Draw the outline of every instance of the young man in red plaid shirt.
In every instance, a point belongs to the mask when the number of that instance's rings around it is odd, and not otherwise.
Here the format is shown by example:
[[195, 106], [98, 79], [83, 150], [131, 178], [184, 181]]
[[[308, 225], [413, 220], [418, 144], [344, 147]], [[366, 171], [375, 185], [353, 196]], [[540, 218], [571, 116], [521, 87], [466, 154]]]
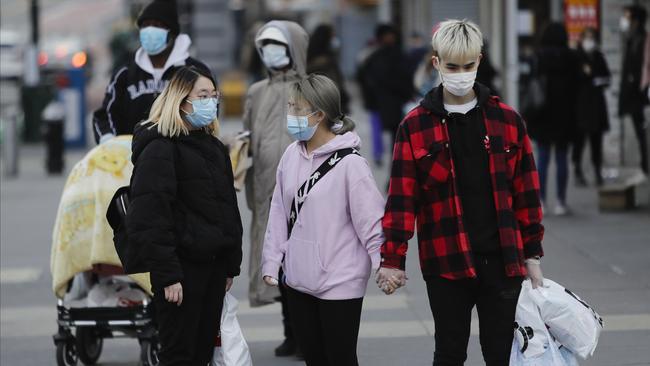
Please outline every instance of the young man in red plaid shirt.
[[435, 348], [433, 365], [462, 365], [466, 361], [472, 309], [475, 305], [478, 310], [481, 348], [487, 365], [507, 365], [512, 341], [514, 316], [522, 280], [528, 275], [536, 288], [543, 282], [538, 259], [543, 255], [541, 243], [543, 232], [538, 176], [529, 139], [522, 119], [516, 111], [490, 94], [489, 88], [474, 82], [481, 58], [482, 34], [476, 25], [468, 21], [449, 20], [442, 23], [431, 40], [434, 51], [433, 65], [440, 73], [442, 86], [433, 89], [426, 95], [419, 106], [411, 111], [400, 124], [395, 142], [389, 193], [383, 224], [386, 240], [382, 247], [382, 264], [377, 276], [377, 284], [389, 295], [406, 283], [405, 262], [408, 240], [412, 238], [417, 221], [418, 246], [421, 266], [435, 323]]

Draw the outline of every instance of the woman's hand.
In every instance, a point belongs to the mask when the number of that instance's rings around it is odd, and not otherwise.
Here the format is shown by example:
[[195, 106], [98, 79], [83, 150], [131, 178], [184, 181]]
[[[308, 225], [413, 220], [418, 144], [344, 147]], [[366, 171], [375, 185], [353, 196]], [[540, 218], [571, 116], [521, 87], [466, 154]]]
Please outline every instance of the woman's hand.
[[233, 284], [233, 278], [226, 278], [226, 280], [225, 291], [228, 292], [231, 288]]
[[176, 303], [179, 307], [182, 303], [183, 297], [183, 291], [182, 286], [180, 282], [171, 285], [164, 288], [165, 294], [165, 299], [169, 302]]
[[270, 276], [264, 276], [263, 279], [266, 284], [270, 286], [278, 286], [279, 283], [277, 279]]

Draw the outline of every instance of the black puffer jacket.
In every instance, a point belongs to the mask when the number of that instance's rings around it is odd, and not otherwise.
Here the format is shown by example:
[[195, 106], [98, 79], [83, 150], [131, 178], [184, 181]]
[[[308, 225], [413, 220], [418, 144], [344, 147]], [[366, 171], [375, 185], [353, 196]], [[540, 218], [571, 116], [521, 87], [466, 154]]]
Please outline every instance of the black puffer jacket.
[[228, 277], [239, 275], [242, 255], [241, 246], [242, 226], [235, 193], [230, 160], [225, 146], [217, 139], [200, 130], [174, 138], [166, 138], [159, 134], [155, 127], [136, 125], [132, 147], [132, 160], [135, 166], [131, 184], [131, 203], [126, 220], [130, 244], [144, 246], [154, 291], [180, 281], [183, 275], [179, 261], [224, 263]]

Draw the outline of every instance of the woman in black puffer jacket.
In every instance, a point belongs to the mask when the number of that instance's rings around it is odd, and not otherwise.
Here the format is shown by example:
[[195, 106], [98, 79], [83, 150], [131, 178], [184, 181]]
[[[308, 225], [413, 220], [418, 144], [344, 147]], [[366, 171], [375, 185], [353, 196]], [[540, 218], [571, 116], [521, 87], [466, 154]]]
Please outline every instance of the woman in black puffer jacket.
[[183, 67], [177, 71], [167, 87], [154, 103], [148, 120], [137, 125], [133, 135], [132, 160], [135, 166], [131, 183], [131, 202], [126, 221], [130, 245], [142, 246], [151, 280], [161, 343], [160, 359], [161, 365], [205, 365], [211, 360], [215, 337], [219, 332], [220, 314], [225, 293], [232, 284], [232, 278], [240, 273], [242, 226], [235, 193], [231, 166], [227, 149], [216, 137], [218, 130], [217, 112], [219, 100], [216, 84], [212, 76], [195, 67]]

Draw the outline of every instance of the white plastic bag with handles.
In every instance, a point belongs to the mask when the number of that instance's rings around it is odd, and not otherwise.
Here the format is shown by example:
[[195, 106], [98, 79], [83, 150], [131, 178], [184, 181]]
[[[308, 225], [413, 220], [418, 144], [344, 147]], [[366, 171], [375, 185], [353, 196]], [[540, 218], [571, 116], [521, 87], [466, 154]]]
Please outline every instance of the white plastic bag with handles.
[[603, 323], [602, 319], [591, 306], [569, 290], [551, 280], [544, 278], [544, 286], [530, 291], [530, 297], [539, 309], [542, 320], [555, 340], [576, 355], [584, 359], [593, 355], [601, 332], [603, 328]]
[[534, 291], [530, 280], [523, 281], [516, 310], [514, 328], [514, 337], [511, 349], [509, 366], [577, 366], [578, 364], [573, 354], [565, 348], [557, 344], [549, 333], [542, 319], [539, 309], [532, 299], [531, 294]]
[[244, 337], [237, 319], [236, 314], [238, 306], [238, 300], [228, 292], [225, 295], [223, 306], [220, 331], [221, 345], [215, 348], [211, 366], [253, 366], [252, 361], [247, 343]]

